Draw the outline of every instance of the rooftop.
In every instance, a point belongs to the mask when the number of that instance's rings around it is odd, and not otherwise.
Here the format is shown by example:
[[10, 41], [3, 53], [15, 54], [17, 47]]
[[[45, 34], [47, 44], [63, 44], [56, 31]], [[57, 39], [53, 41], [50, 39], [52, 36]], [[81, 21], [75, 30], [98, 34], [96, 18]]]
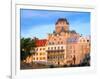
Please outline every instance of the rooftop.
[[57, 24], [59, 23], [57, 22], [65, 21], [69, 26], [69, 23], [66, 18], [59, 18], [56, 23]]
[[36, 47], [38, 47], [45, 46], [47, 41], [46, 39], [42, 39], [40, 40], [36, 40]]

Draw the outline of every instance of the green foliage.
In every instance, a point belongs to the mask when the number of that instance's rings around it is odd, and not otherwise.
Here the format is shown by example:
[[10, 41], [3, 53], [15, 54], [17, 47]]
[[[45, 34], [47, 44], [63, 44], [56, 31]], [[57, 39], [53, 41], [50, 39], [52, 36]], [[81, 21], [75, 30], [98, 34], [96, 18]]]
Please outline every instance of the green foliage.
[[90, 66], [90, 54], [88, 54], [90, 53], [86, 54], [80, 65], [83, 66]]
[[36, 45], [35, 44], [36, 39], [26, 38], [21, 38], [20, 42], [22, 43], [20, 44], [21, 46], [20, 45], [21, 51], [20, 49], [21, 55], [20, 53], [21, 57], [21, 60], [24, 60], [26, 57], [31, 55], [32, 53], [30, 51], [32, 48], [33, 50]]

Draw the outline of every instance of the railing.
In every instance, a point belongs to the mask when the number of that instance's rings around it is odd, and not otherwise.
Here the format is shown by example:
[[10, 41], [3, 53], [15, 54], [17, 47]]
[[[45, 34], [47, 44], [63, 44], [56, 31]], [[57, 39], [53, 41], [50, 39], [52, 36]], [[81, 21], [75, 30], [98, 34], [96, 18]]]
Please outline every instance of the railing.
[[64, 49], [60, 49], [62, 50], [46, 50], [46, 52], [64, 52]]

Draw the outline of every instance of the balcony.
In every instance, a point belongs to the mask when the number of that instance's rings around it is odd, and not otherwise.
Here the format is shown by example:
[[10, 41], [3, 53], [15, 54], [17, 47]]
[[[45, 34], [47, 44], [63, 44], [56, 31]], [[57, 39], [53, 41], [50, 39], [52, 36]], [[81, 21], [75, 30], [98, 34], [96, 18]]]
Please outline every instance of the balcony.
[[45, 52], [64, 52], [64, 49], [60, 49], [62, 50], [48, 50]]

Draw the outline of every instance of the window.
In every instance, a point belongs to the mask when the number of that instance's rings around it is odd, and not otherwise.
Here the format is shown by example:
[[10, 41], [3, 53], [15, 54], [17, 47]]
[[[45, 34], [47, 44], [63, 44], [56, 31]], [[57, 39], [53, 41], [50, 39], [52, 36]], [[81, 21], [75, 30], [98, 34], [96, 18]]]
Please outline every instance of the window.
[[49, 42], [49, 45], [51, 45], [51, 42]]
[[49, 57], [48, 58], [49, 60]]
[[82, 40], [79, 41], [82, 42]]
[[72, 49], [72, 46], [69, 46], [69, 49]]
[[42, 55], [42, 53], [39, 54]]
[[45, 55], [45, 53], [42, 54]]
[[58, 43], [59, 45], [59, 42]]
[[70, 49], [72, 49], [72, 46], [70, 46]]
[[55, 49], [56, 51], [56, 46]]
[[60, 56], [61, 59], [63, 59], [63, 56]]
[[38, 55], [38, 53], [35, 54]]
[[70, 53], [72, 53], [72, 50], [70, 50]]
[[72, 58], [72, 55], [69, 57]]
[[45, 48], [42, 49], [45, 50]]
[[52, 45], [54, 45], [54, 42], [52, 42]]
[[57, 40], [55, 39], [54, 39], [55, 41]]
[[42, 50], [42, 48], [39, 49]]
[[61, 43], [62, 44], [63, 44], [62, 40]]
[[85, 39], [83, 39], [83, 42], [85, 42]]
[[50, 48], [53, 49], [53, 47]]
[[57, 48], [60, 49], [60, 47]]
[[75, 50], [72, 51], [75, 53]]
[[35, 50], [38, 51], [38, 48]]
[[89, 40], [86, 41], [89, 42]]
[[40, 60], [42, 60], [42, 57], [40, 57]]
[[58, 39], [61, 40], [61, 38]]
[[61, 46], [61, 49], [63, 49], [63, 46]]
[[45, 60], [45, 57], [42, 58]]
[[35, 58], [32, 59], [35, 60]]

